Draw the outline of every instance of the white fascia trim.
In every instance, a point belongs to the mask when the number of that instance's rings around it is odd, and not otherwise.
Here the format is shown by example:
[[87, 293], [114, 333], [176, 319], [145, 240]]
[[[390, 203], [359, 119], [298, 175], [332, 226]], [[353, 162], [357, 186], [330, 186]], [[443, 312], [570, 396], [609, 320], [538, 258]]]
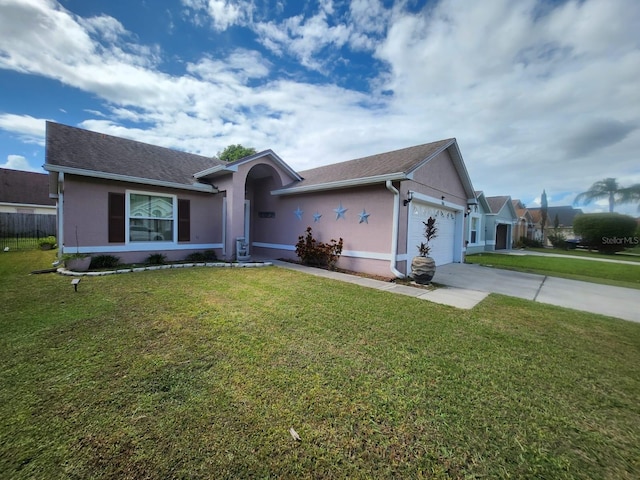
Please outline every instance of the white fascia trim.
[[[347, 257], [368, 259], [388, 261], [392, 259], [391, 254], [375, 252], [359, 251], [343, 250], [341, 256]], [[252, 246], [262, 248], [290, 251], [294, 251], [297, 249], [293, 245], [258, 242], [252, 242]]]
[[237, 172], [238, 168], [235, 166], [230, 167], [226, 165], [216, 165], [200, 172], [193, 174], [194, 178], [200, 178], [216, 173], [224, 171], [225, 172], [232, 173]]
[[191, 250], [199, 250], [222, 249], [223, 243], [201, 244], [174, 244], [170, 242], [137, 242], [125, 245], [121, 244], [118, 245], [96, 246], [70, 247], [64, 246], [62, 250], [66, 254], [80, 253], [84, 254], [99, 253], [115, 253], [138, 252], [153, 252]]
[[487, 240], [486, 242], [485, 240], [485, 245], [488, 246], [494, 246], [496, 245], [496, 241], [494, 240]]
[[271, 195], [286, 195], [304, 193], [317, 191], [338, 189], [382, 183], [389, 181], [407, 180], [407, 175], [402, 172], [369, 177], [353, 179], [305, 186], [285, 188], [271, 191]]
[[56, 165], [44, 164], [44, 169], [48, 171], [60, 172], [75, 175], [96, 178], [155, 186], [162, 187], [211, 193], [218, 193], [218, 190], [213, 188], [213, 186], [204, 184], [198, 184], [188, 185], [172, 182], [163, 181], [118, 174], [81, 169], [73, 167], [61, 167]]
[[426, 195], [413, 191], [411, 191], [412, 199], [435, 205], [444, 207], [458, 212], [462, 212], [465, 208], [464, 206], [433, 197]]

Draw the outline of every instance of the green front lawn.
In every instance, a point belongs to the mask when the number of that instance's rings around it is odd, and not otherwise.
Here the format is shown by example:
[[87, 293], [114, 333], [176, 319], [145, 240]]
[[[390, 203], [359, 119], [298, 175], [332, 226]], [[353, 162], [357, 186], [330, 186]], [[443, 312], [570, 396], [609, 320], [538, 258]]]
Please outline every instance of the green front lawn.
[[550, 256], [530, 255], [516, 255], [492, 253], [466, 255], [465, 262], [526, 272], [610, 285], [640, 289], [640, 265], [631, 265], [570, 258], [563, 258]]
[[[54, 274], [28, 275], [29, 271], [49, 267], [53, 253], [35, 251], [0, 255], [1, 346], [0, 401], [0, 470], [3, 478], [487, 478], [591, 478], [634, 479], [640, 477], [640, 325], [493, 294], [469, 312], [278, 268], [238, 269], [192, 268], [84, 278], [75, 294], [69, 278]], [[288, 432], [292, 426], [303, 439], [297, 443]]]

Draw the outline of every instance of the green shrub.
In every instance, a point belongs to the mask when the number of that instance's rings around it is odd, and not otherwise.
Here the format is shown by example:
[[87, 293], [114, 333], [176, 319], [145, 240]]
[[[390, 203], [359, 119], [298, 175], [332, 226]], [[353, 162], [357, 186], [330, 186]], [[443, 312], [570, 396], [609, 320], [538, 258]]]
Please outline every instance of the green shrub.
[[322, 243], [313, 238], [311, 226], [306, 228], [306, 235], [299, 236], [296, 246], [296, 254], [301, 260], [303, 264], [307, 265], [334, 268], [342, 252], [343, 244], [343, 240], [341, 237], [338, 241], [331, 239], [330, 243]]
[[214, 250], [208, 250], [203, 252], [195, 252], [188, 254], [185, 260], [191, 262], [210, 262], [217, 261], [217, 256]]
[[166, 260], [166, 256], [164, 254], [158, 253], [153, 253], [155, 254], [150, 254], [146, 259], [145, 263], [152, 265], [160, 265], [165, 264]]
[[556, 232], [549, 234], [547, 237], [550, 242], [554, 248], [562, 249], [566, 248], [566, 236], [561, 232]]
[[612, 253], [623, 250], [625, 247], [634, 245], [634, 234], [637, 227], [636, 220], [632, 217], [615, 213], [596, 213], [579, 215], [575, 218], [573, 227], [575, 234], [583, 238], [581, 243], [605, 253]]
[[541, 241], [537, 240], [530, 239], [524, 236], [521, 236], [519, 240], [516, 244], [516, 247], [521, 248], [521, 247], [530, 248], [543, 248], [543, 245]]
[[56, 238], [53, 236], [49, 236], [39, 240], [38, 244], [41, 250], [48, 250], [54, 248], [56, 245]]
[[109, 255], [99, 255], [92, 257], [90, 269], [100, 269], [113, 268], [117, 267], [120, 263], [120, 258], [115, 256]]

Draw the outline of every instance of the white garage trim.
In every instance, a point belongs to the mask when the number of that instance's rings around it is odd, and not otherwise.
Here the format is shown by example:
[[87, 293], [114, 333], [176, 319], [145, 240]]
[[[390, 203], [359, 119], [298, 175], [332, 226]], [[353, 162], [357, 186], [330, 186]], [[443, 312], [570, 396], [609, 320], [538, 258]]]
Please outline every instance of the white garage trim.
[[[407, 258], [412, 258], [418, 254], [415, 243], [419, 244], [423, 239], [423, 217], [419, 217], [420, 223], [414, 214], [418, 208], [429, 209], [439, 213], [439, 232], [439, 236], [435, 239], [436, 247], [440, 249], [439, 253], [435, 248], [432, 255], [436, 260], [437, 264], [443, 264], [462, 261], [463, 253], [464, 207], [444, 200], [415, 192], [410, 192], [413, 198], [407, 219]], [[447, 244], [441, 244], [444, 240]], [[428, 215], [425, 211], [423, 216]], [[437, 246], [440, 241], [441, 245]]]

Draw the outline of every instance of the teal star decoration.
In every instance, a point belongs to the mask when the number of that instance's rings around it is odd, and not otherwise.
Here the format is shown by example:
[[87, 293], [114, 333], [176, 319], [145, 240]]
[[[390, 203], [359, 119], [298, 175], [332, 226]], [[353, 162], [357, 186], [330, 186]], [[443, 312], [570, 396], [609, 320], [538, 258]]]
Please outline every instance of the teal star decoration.
[[368, 217], [370, 216], [369, 212], [368, 214], [364, 208], [363, 208], [362, 212], [359, 214], [360, 218], [359, 223], [367, 223], [368, 225]]
[[304, 212], [298, 207], [294, 212], [294, 213], [298, 219], [298, 220], [302, 220], [302, 217]]
[[314, 221], [315, 223], [319, 222], [321, 217], [323, 216], [317, 212], [313, 215]]
[[340, 204], [338, 208], [334, 209], [334, 211], [336, 214], [336, 220], [338, 220], [341, 218], [345, 219], [345, 212], [349, 209], [344, 208], [340, 201]]

